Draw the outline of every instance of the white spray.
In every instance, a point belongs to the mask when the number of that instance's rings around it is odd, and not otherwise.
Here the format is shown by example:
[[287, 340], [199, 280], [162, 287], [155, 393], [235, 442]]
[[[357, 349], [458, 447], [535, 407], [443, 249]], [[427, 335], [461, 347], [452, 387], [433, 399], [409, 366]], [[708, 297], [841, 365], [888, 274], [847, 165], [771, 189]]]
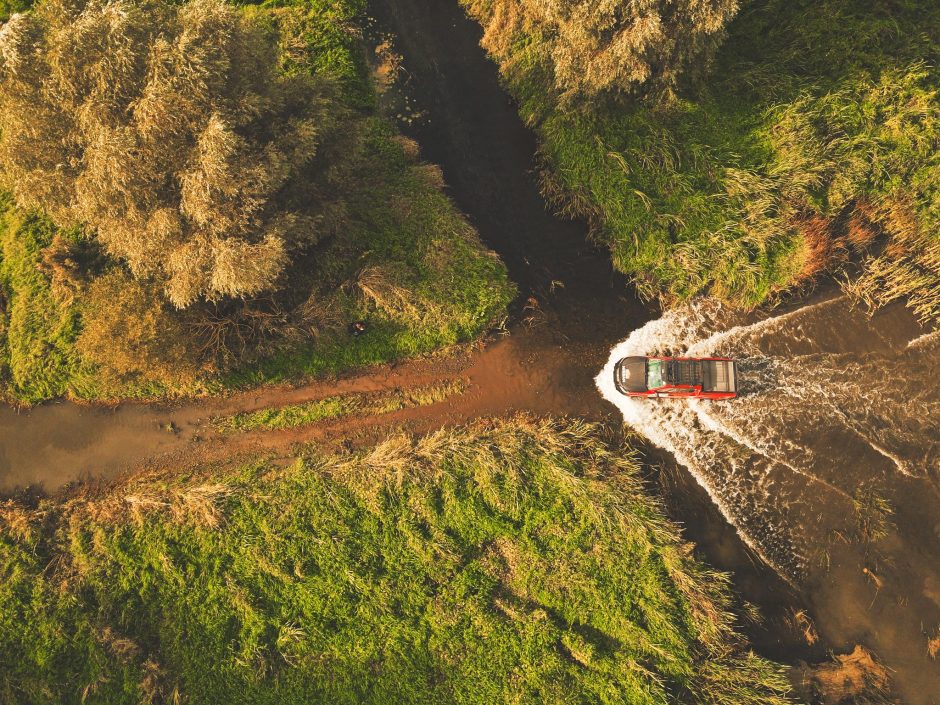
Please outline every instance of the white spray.
[[[932, 347], [940, 340], [934, 332], [897, 340], [898, 331], [883, 332], [845, 298], [840, 296], [752, 323], [717, 304], [703, 300], [671, 310], [631, 334], [614, 349], [595, 382], [604, 397], [621, 409], [625, 423], [671, 454], [692, 473], [749, 546], [788, 580], [798, 580], [808, 560], [820, 551], [819, 537], [842, 530], [854, 514], [852, 499], [864, 472], [924, 475], [940, 455], [936, 442], [924, 440], [940, 437], [940, 395], [935, 384], [917, 384], [930, 379]], [[630, 398], [618, 393], [613, 382], [613, 366], [625, 356], [670, 355], [698, 356], [727, 355], [738, 359], [742, 395], [733, 401], [681, 400]], [[859, 330], [870, 350], [858, 351]]]

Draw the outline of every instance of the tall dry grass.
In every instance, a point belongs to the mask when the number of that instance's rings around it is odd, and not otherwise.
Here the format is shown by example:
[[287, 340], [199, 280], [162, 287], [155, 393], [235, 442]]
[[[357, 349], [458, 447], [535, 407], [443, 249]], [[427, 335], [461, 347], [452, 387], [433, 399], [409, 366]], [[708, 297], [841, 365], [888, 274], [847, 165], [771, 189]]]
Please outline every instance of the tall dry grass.
[[5, 184], [22, 208], [43, 210], [60, 226], [82, 225], [140, 278], [161, 278], [171, 301], [181, 309], [200, 299], [247, 296], [272, 288], [296, 248], [316, 242], [322, 234], [314, 217], [326, 197], [316, 186], [316, 170], [325, 166], [319, 156], [339, 108], [324, 77], [282, 71], [277, 21], [264, 23], [220, 0], [196, 0], [176, 5], [121, 0], [117, 2], [46, 0], [30, 13], [15, 15], [0, 31], [0, 113], [5, 128], [0, 139], [0, 160]]

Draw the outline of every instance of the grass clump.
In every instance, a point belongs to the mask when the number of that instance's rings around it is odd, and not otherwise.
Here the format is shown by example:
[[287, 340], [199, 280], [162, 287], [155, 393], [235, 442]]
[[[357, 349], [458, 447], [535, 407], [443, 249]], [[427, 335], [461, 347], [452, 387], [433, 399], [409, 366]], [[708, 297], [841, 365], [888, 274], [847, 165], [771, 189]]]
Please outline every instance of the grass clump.
[[56, 230], [39, 217], [21, 214], [10, 209], [8, 201], [2, 201], [0, 207], [4, 211], [0, 217], [0, 380], [6, 381], [6, 395], [28, 403], [64, 394], [82, 379], [82, 367], [74, 346], [80, 326], [78, 312], [73, 302], [66, 297], [55, 295], [50, 277], [40, 269], [43, 250], [51, 246]]
[[311, 456], [284, 470], [258, 463], [237, 469], [139, 478], [98, 496], [42, 504], [34, 511], [7, 502], [0, 517], [0, 700], [22, 703], [52, 702], [343, 703], [698, 703], [783, 704], [786, 687], [779, 667], [750, 653], [732, 627], [726, 578], [700, 565], [660, 510], [642, 491], [632, 454], [597, 441], [597, 428], [581, 423], [532, 422], [516, 419], [414, 438], [399, 435], [356, 455]]
[[755, 0], [743, 5], [706, 81], [655, 104], [637, 100], [600, 100], [581, 110], [568, 110], [552, 86], [554, 68], [545, 57], [544, 38], [504, 19], [493, 2], [463, 0], [468, 9], [487, 29], [485, 40], [500, 63], [507, 88], [519, 99], [522, 114], [537, 130], [546, 167], [545, 191], [565, 212], [589, 218], [599, 239], [609, 246], [615, 266], [635, 279], [642, 294], [674, 300], [705, 293], [745, 306], [755, 306], [850, 259], [861, 263], [862, 276], [851, 291], [874, 306], [905, 298], [924, 321], [940, 317], [938, 154], [940, 131], [937, 90], [940, 85], [940, 9], [917, 2], [874, 3], [867, 0]]
[[859, 541], [863, 544], [868, 545], [886, 538], [894, 527], [892, 519], [894, 510], [889, 500], [882, 495], [877, 487], [867, 484], [857, 488], [852, 499], [856, 523], [856, 533]]
[[431, 405], [443, 401], [452, 396], [462, 394], [467, 388], [466, 380], [459, 379], [436, 382], [412, 388], [370, 393], [353, 393], [333, 396], [301, 404], [243, 413], [218, 420], [217, 425], [221, 430], [230, 432], [259, 430], [278, 430], [308, 425], [326, 420], [333, 420], [354, 416], [369, 416], [385, 414], [405, 409]]

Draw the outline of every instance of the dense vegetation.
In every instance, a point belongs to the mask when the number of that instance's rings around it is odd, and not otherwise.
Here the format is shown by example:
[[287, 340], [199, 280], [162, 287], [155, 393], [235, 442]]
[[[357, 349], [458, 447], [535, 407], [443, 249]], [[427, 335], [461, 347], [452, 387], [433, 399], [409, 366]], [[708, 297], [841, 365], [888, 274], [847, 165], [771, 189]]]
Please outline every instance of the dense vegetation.
[[521, 37], [534, 39], [525, 50], [538, 53], [540, 63], [551, 67], [550, 77], [559, 98], [564, 102], [583, 101], [618, 92], [654, 94], [675, 88], [683, 72], [701, 72], [723, 37], [723, 28], [738, 9], [738, 0], [644, 0], [629, 2], [612, 2], [605, 0], [486, 0], [472, 5], [478, 12], [486, 12], [490, 21], [482, 44], [503, 60], [512, 63], [516, 52], [513, 43]]
[[[195, 0], [180, 4], [148, 0], [119, 2], [44, 0], [29, 12], [13, 16], [0, 31], [0, 178], [13, 197], [4, 200], [0, 256], [0, 390], [7, 398], [30, 402], [58, 395], [90, 397], [198, 392], [220, 386], [336, 370], [422, 352], [475, 337], [500, 317], [513, 293], [504, 268], [442, 193], [440, 171], [420, 162], [416, 145], [400, 137], [379, 113], [377, 95], [355, 23], [365, 10], [360, 0], [301, 0], [286, 7], [236, 7], [217, 0]], [[354, 340], [346, 333], [349, 323], [365, 319], [369, 333]]]
[[[616, 267], [634, 277], [646, 295], [680, 299], [704, 292], [745, 305], [755, 305], [850, 258], [861, 264], [861, 275], [849, 288], [874, 306], [899, 298], [907, 300], [922, 319], [940, 319], [940, 184], [937, 157], [940, 152], [940, 69], [940, 10], [934, 2], [858, 0], [749, 0], [728, 27], [728, 35], [705, 81], [686, 82], [677, 95], [640, 99], [626, 95], [572, 108], [556, 84], [560, 67], [551, 50], [551, 39], [532, 25], [504, 23], [496, 3], [485, 0], [463, 0], [469, 11], [485, 25], [485, 43], [500, 62], [508, 88], [519, 99], [523, 115], [539, 130], [546, 167], [545, 192], [568, 212], [589, 217], [599, 238], [609, 245]], [[520, 4], [539, 8], [544, 2], [533, 0]]]
[[603, 445], [592, 426], [516, 420], [417, 438], [393, 437], [376, 448], [345, 456], [311, 455], [285, 469], [263, 464], [136, 479], [107, 493], [27, 508], [7, 502], [0, 509], [0, 699], [9, 703], [378, 703], [580, 703], [776, 705], [785, 702], [779, 667], [750, 654], [733, 628], [725, 579], [696, 562], [672, 525], [642, 492], [630, 453]]
[[277, 62], [290, 60], [272, 39], [295, 34], [278, 28], [269, 38], [255, 19], [215, 0], [194, 0], [185, 4], [74, 5], [57, 0], [45, 0], [34, 12], [15, 15], [4, 28], [0, 114], [4, 127], [0, 148], [0, 170], [20, 207], [44, 210], [57, 225], [86, 225], [109, 254], [126, 262], [134, 276], [164, 281], [169, 300], [181, 309], [199, 300], [255, 294], [273, 287], [291, 251], [315, 243], [325, 230], [323, 213], [307, 212], [309, 205], [328, 211], [330, 198], [318, 192], [318, 174], [332, 161], [319, 155], [338, 111], [330, 108], [326, 84], [313, 72], [283, 72]]

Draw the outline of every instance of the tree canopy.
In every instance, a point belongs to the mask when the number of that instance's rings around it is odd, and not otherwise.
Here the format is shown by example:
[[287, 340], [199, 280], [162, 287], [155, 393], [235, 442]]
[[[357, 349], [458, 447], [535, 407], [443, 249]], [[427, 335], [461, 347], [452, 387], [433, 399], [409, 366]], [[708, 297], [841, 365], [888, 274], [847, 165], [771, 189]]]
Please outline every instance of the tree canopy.
[[99, 239], [110, 255], [123, 259], [135, 276], [162, 281], [172, 303], [183, 308], [197, 300], [254, 295], [273, 286], [294, 248], [317, 241], [318, 229], [310, 204], [318, 202], [309, 177], [330, 119], [328, 88], [324, 82], [308, 73], [281, 71], [277, 28], [218, 0], [195, 0], [179, 5], [143, 0], [47, 0], [30, 13], [14, 15], [0, 30], [0, 171], [20, 206], [44, 211], [59, 225], [81, 224]]
[[605, 93], [632, 93], [673, 87], [683, 71], [704, 65], [723, 37], [723, 29], [738, 10], [739, 0], [491, 0], [467, 0], [474, 15], [488, 17], [484, 45], [499, 58], [507, 57], [512, 46], [524, 33], [538, 52], [543, 52], [553, 70], [555, 87], [563, 96], [589, 98]]

